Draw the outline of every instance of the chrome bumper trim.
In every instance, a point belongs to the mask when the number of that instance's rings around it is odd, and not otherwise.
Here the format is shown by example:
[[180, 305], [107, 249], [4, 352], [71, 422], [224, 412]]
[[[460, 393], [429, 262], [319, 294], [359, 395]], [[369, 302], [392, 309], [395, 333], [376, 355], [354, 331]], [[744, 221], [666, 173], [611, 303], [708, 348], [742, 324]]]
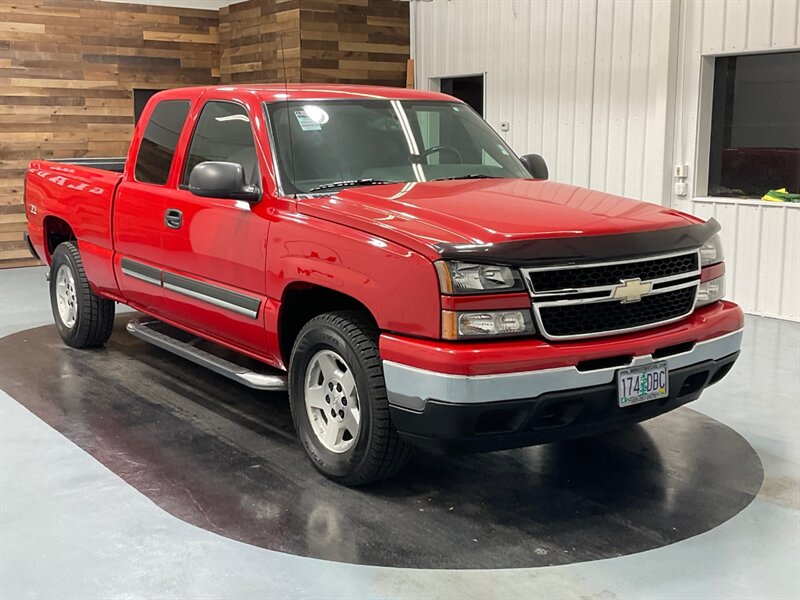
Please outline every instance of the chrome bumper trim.
[[448, 374], [421, 369], [389, 361], [383, 361], [387, 393], [390, 404], [412, 411], [423, 411], [428, 399], [457, 404], [476, 403], [531, 398], [547, 393], [607, 384], [613, 381], [616, 371], [620, 368], [645, 365], [665, 359], [670, 370], [682, 368], [708, 360], [719, 360], [740, 350], [743, 333], [741, 330], [698, 343], [689, 351], [658, 359], [648, 355], [634, 357], [629, 364], [589, 371], [580, 371], [574, 366], [525, 372], [470, 376]]

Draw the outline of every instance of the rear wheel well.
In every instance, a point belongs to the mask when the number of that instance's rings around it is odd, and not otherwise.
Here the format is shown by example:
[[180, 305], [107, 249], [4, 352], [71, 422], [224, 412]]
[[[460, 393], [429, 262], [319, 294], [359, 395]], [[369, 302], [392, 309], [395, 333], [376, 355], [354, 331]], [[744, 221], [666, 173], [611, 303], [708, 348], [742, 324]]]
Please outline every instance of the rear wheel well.
[[374, 317], [365, 305], [351, 296], [320, 286], [303, 284], [288, 287], [283, 294], [278, 323], [278, 332], [281, 355], [284, 363], [287, 367], [294, 343], [298, 334], [305, 324], [313, 318], [324, 313], [341, 310], [355, 310], [359, 312], [377, 329], [377, 323]]
[[46, 216], [43, 222], [45, 247], [48, 259], [51, 256], [60, 243], [70, 241], [78, 241], [72, 229], [67, 222], [57, 217], [51, 216]]

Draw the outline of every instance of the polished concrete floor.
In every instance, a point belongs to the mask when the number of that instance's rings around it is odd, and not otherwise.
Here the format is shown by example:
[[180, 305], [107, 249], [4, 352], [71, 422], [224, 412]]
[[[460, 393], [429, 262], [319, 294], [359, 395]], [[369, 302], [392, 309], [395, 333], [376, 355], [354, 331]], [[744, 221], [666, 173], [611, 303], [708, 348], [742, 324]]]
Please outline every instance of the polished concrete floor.
[[235, 597], [398, 597], [486, 598], [497, 597], [797, 598], [800, 594], [800, 324], [749, 317], [744, 352], [731, 375], [694, 404], [627, 431], [592, 440], [474, 457], [442, 458], [419, 454], [398, 480], [365, 490], [349, 491], [329, 484], [309, 467], [292, 435], [284, 397], [260, 397], [116, 331], [106, 350], [86, 353], [64, 348], [52, 326], [42, 268], [0, 272], [0, 484], [0, 598]]

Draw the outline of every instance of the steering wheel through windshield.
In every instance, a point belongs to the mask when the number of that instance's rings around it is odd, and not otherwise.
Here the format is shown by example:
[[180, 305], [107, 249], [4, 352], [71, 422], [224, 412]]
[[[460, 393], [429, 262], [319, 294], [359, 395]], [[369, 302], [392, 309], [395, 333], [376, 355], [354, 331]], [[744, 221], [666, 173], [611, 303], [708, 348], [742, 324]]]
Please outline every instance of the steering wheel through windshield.
[[422, 158], [426, 158], [432, 154], [439, 152], [440, 153], [449, 153], [457, 158], [459, 164], [463, 164], [463, 159], [461, 153], [455, 148], [451, 146], [443, 145], [436, 145], [438, 146], [433, 146], [423, 151], [420, 155]]

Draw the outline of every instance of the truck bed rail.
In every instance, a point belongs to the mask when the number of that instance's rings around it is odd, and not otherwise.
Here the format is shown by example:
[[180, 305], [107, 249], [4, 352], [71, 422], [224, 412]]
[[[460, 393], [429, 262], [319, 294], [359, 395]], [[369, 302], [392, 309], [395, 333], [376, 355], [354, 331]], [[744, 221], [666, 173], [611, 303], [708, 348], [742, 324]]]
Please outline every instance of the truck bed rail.
[[59, 159], [46, 159], [50, 162], [94, 168], [123, 174], [127, 157], [108, 157], [106, 158], [81, 158]]

